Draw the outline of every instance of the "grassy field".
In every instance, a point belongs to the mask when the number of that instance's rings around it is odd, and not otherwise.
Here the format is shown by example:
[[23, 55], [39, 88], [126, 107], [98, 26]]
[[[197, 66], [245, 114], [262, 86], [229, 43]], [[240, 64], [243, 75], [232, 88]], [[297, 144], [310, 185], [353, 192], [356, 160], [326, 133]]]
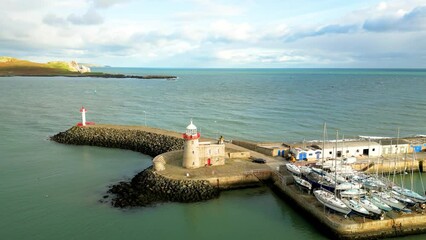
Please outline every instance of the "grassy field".
[[67, 63], [63, 62], [38, 63], [7, 57], [0, 57], [0, 76], [28, 76], [51, 75], [65, 75], [80, 74], [75, 72], [70, 71]]

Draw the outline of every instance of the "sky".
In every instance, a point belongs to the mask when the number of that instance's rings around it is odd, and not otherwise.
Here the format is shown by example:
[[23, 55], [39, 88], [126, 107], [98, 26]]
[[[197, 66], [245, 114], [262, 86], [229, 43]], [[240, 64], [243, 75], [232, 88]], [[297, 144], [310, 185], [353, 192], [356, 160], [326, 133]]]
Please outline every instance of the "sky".
[[0, 0], [0, 56], [10, 56], [40, 62], [59, 60], [98, 64], [118, 67], [201, 68], [406, 68], [424, 68], [426, 64], [426, 0], [390, 0], [386, 1], [364, 0], [179, 0]]

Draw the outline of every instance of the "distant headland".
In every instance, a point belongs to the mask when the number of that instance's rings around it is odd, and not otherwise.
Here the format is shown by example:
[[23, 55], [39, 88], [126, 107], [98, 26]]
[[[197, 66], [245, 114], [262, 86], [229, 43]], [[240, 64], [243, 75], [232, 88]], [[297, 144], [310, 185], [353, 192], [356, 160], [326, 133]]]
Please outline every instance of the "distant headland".
[[92, 72], [88, 66], [80, 64], [75, 61], [67, 62], [59, 61], [55, 61], [44, 63], [38, 63], [11, 57], [0, 57], [0, 77], [22, 76], [35, 77], [53, 77], [57, 76], [72, 77], [86, 77], [109, 78], [126, 78], [149, 79], [165, 79], [172, 80], [177, 78], [176, 76], [166, 75], [148, 75], [144, 76], [138, 75], [133, 75], [117, 74], [98, 72]]

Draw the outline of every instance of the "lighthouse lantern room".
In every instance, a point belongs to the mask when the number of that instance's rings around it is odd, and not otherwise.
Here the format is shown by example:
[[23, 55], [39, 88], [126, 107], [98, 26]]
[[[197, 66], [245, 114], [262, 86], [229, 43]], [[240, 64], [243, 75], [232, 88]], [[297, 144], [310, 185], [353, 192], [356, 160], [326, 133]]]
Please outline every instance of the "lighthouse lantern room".
[[188, 168], [198, 168], [204, 165], [200, 162], [199, 153], [199, 143], [200, 133], [197, 132], [197, 128], [196, 127], [191, 120], [190, 124], [187, 126], [186, 131], [183, 135], [184, 140], [185, 140], [184, 144], [183, 161], [183, 167]]

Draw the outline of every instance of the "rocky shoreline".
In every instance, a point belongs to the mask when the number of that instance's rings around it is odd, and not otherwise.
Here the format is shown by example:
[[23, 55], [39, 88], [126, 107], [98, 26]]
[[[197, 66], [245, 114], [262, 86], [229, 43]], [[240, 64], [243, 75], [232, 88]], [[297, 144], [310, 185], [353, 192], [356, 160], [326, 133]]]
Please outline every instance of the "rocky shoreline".
[[[123, 181], [109, 187], [108, 193], [113, 195], [110, 200], [113, 207], [124, 208], [150, 206], [160, 202], [193, 202], [202, 201], [218, 197], [220, 192], [218, 188], [211, 186], [207, 181], [195, 180], [176, 180], [166, 178], [158, 174], [150, 167], [135, 175], [129, 182]], [[50, 139], [59, 143], [78, 145], [85, 145], [125, 149], [136, 151], [153, 157], [166, 152], [176, 150], [182, 149], [184, 140], [179, 138], [140, 130], [121, 129], [102, 127], [79, 127], [75, 126], [64, 132], [61, 132], [51, 137]], [[110, 196], [106, 194], [101, 202], [105, 202]]]
[[135, 75], [115, 74], [103, 73], [81, 73], [53, 74], [44, 74], [30, 73], [28, 74], [0, 74], [0, 77], [13, 77], [17, 76], [24, 77], [77, 77], [81, 78], [82, 77], [103, 78], [124, 78], [145, 79], [158, 79], [175, 80], [179, 77], [175, 76], [167, 75], [147, 75], [143, 76]]
[[110, 187], [108, 193], [115, 195], [111, 200], [112, 206], [120, 208], [126, 208], [150, 206], [160, 202], [181, 202], [185, 203], [202, 201], [212, 199], [218, 197], [220, 193], [219, 189], [212, 186], [207, 181], [195, 180], [175, 180], [166, 178], [158, 174], [150, 167], [139, 173], [129, 182], [121, 182]]
[[56, 142], [65, 144], [82, 145], [97, 146], [111, 148], [117, 148], [131, 150], [154, 157], [160, 154], [171, 151], [183, 149], [184, 140], [179, 138], [140, 130], [122, 129], [103, 127], [81, 127], [75, 126], [64, 132], [61, 132], [51, 137], [50, 139]]

